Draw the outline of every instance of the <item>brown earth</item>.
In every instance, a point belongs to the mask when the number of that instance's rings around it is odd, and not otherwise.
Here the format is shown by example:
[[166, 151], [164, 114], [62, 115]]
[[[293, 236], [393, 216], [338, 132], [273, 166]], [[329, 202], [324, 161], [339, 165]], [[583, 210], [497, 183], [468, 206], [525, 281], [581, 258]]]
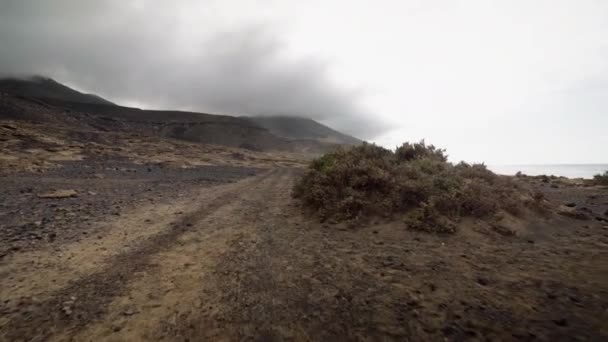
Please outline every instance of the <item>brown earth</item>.
[[[99, 99], [86, 94], [86, 103], [70, 101], [70, 95], [66, 99], [33, 97], [13, 94], [2, 92], [4, 80], [0, 79], [0, 120], [10, 120], [22, 123], [38, 123], [38, 125], [53, 127], [61, 126], [65, 130], [70, 131], [70, 138], [82, 141], [86, 148], [90, 142], [94, 144], [126, 136], [140, 140], [146, 143], [150, 140], [164, 140], [171, 139], [189, 143], [226, 146], [235, 149], [257, 151], [288, 152], [306, 154], [318, 154], [334, 149], [341, 144], [359, 144], [360, 140], [340, 133], [312, 120], [295, 118], [268, 118], [263, 121], [266, 125], [261, 125], [253, 118], [179, 111], [147, 110], [119, 106], [112, 104], [89, 103]], [[305, 135], [293, 134], [301, 131], [305, 124], [307, 128]], [[280, 129], [272, 123], [275, 119], [280, 121]], [[46, 93], [49, 89], [37, 89]]]
[[409, 230], [403, 223], [378, 220], [351, 226], [322, 223], [292, 200], [291, 189], [310, 155], [281, 152], [264, 152], [226, 146], [193, 143], [124, 129], [104, 130], [75, 114], [74, 121], [43, 122], [2, 119], [0, 126], [0, 341], [264, 340], [608, 340], [608, 189], [565, 179], [516, 178], [517, 182], [542, 192], [559, 215], [549, 213], [517, 218], [506, 215], [498, 222], [463, 220], [456, 234], [437, 235]]
[[[147, 171], [147, 166], [119, 165], [120, 161], [103, 161], [99, 166], [87, 159], [63, 164], [41, 174], [16, 173], [3, 177], [2, 214], [2, 250], [6, 251], [0, 261], [0, 341], [99, 341], [320, 340], [604, 340], [608, 339], [608, 225], [603, 214], [608, 207], [608, 190], [565, 183], [545, 184], [534, 179], [517, 180], [543, 192], [556, 205], [562, 203], [587, 214], [583, 221], [557, 214], [504, 221], [514, 235], [505, 236], [481, 221], [464, 221], [453, 235], [436, 235], [408, 230], [402, 223], [376, 222], [351, 227], [321, 223], [303, 211], [291, 197], [291, 188], [301, 169], [269, 165], [264, 169], [170, 168]], [[79, 197], [39, 198], [36, 193], [75, 188]], [[18, 230], [30, 232], [42, 231], [40, 240]]]
[[295, 153], [253, 151], [245, 149], [219, 145], [193, 143], [180, 140], [122, 131], [110, 132], [88, 129], [77, 126], [73, 127], [65, 124], [57, 124], [10, 120], [1, 120], [0, 125], [0, 175], [26, 171], [33, 172], [40, 172], [60, 166], [62, 162], [79, 161], [86, 160], [85, 164], [92, 160], [102, 164], [109, 160], [121, 159], [130, 161], [136, 164], [185, 168], [214, 165], [237, 167], [281, 167], [302, 166], [308, 155]]

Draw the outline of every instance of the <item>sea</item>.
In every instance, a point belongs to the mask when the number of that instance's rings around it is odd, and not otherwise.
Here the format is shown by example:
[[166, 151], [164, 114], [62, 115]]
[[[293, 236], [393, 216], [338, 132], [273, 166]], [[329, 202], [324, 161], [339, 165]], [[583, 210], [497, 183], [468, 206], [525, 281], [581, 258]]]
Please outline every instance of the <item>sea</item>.
[[602, 174], [606, 171], [608, 171], [608, 164], [537, 164], [533, 165], [488, 165], [489, 169], [498, 174], [507, 175], [515, 175], [519, 170], [524, 174], [532, 176], [539, 175], [550, 175], [561, 176], [569, 178], [585, 178], [589, 179], [598, 174]]

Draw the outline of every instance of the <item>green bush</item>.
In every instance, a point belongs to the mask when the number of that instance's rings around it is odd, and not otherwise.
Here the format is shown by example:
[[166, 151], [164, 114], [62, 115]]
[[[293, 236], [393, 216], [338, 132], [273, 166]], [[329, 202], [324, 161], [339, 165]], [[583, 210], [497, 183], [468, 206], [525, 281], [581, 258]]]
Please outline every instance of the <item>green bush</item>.
[[[350, 150], [342, 149], [329, 153], [311, 163], [308, 173], [296, 185], [294, 189], [294, 195], [303, 199], [306, 204], [315, 209], [325, 218], [349, 219], [358, 217], [362, 213], [366, 211], [392, 211], [385, 196], [390, 190], [393, 185], [389, 171], [391, 167], [391, 151], [374, 145], [365, 144], [354, 147]], [[375, 201], [375, 206], [365, 206], [368, 201]]]
[[410, 228], [441, 232], [454, 232], [455, 221], [464, 216], [483, 217], [492, 216], [501, 209], [517, 215], [521, 210], [520, 189], [507, 177], [502, 177], [493, 173], [482, 164], [469, 164], [462, 162], [456, 165], [447, 162], [445, 151], [422, 143], [406, 143], [393, 151], [371, 144], [366, 144], [334, 151], [314, 160], [304, 175], [295, 185], [293, 195], [318, 213], [323, 220], [330, 219], [338, 221], [353, 220], [373, 216], [389, 217], [402, 214], [405, 222]]
[[594, 180], [595, 184], [602, 185], [608, 185], [608, 170], [603, 173], [605, 174], [598, 174], [594, 176]]
[[423, 139], [420, 143], [411, 143], [407, 142], [402, 144], [402, 146], [398, 147], [395, 152], [396, 159], [401, 162], [406, 161], [410, 161], [416, 159], [433, 159], [444, 162], [447, 161], [447, 157], [444, 153], [446, 150], [438, 149], [433, 145], [426, 145]]

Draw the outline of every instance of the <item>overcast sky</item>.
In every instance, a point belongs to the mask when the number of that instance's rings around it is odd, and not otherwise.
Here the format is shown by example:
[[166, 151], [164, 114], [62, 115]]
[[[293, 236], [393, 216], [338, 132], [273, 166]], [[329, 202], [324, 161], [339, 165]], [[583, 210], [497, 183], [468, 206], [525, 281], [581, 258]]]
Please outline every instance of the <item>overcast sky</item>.
[[514, 0], [306, 1], [185, 0], [177, 1], [64, 1], [1, 0], [0, 5], [0, 74], [44, 74], [84, 91], [93, 92], [119, 103], [149, 108], [173, 108], [239, 115], [293, 115], [311, 117], [340, 130], [392, 148], [403, 141], [423, 139], [447, 149], [452, 160], [483, 161], [490, 164], [535, 163], [608, 163], [608, 0]]

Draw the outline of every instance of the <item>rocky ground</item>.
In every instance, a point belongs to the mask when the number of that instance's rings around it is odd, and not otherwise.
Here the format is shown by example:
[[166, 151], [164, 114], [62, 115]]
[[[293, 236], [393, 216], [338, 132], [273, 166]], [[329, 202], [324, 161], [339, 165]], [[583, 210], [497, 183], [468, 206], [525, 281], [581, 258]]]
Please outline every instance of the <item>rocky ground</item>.
[[503, 231], [480, 220], [463, 220], [455, 234], [441, 235], [412, 231], [401, 222], [379, 221], [349, 225], [323, 223], [302, 209], [290, 193], [306, 162], [303, 155], [246, 150], [96, 129], [86, 126], [2, 120], [0, 128], [0, 341], [91, 341], [328, 340], [577, 340], [602, 341], [608, 338], [608, 189], [570, 180], [520, 176], [516, 181], [545, 195], [552, 211], [502, 221]]
[[79, 241], [87, 236], [97, 234], [100, 227], [94, 223], [111, 218], [118, 217], [132, 208], [145, 204], [153, 204], [174, 201], [189, 194], [191, 189], [232, 182], [254, 174], [260, 169], [228, 166], [199, 166], [185, 169], [166, 167], [161, 164], [136, 164], [125, 159], [59, 162], [59, 166], [44, 173], [24, 172], [14, 176], [0, 178], [0, 187], [4, 190], [0, 196], [0, 221], [2, 225], [0, 232], [0, 257], [4, 257], [13, 252], [29, 250], [48, 244], [52, 246], [72, 241]]
[[203, 166], [263, 167], [286, 167], [301, 166], [309, 156], [300, 154], [283, 152], [263, 152], [217, 145], [207, 145], [149, 135], [125, 132], [124, 130], [104, 131], [85, 126], [47, 123], [23, 121], [0, 120], [0, 176], [26, 172], [39, 173], [62, 166], [62, 162], [79, 161], [86, 160], [86, 163], [100, 164], [109, 161], [127, 161], [135, 164], [158, 165], [163, 167], [188, 168]]
[[[131, 341], [144, 340], [189, 341], [230, 340], [570, 340], [602, 341], [608, 338], [608, 227], [604, 214], [608, 207], [608, 189], [559, 181], [543, 182], [535, 178], [517, 180], [544, 193], [564, 214], [529, 217], [513, 235], [502, 235], [481, 221], [464, 221], [453, 235], [436, 235], [408, 230], [402, 223], [379, 221], [357, 226], [325, 224], [305, 213], [291, 197], [291, 186], [301, 170], [288, 167], [251, 168], [201, 167], [186, 169], [141, 165], [119, 160], [109, 160], [97, 163], [69, 162], [41, 174], [16, 173], [2, 178], [2, 202], [0, 278], [0, 340], [12, 341], [85, 340]], [[77, 197], [51, 198], [58, 190], [75, 190]]]

